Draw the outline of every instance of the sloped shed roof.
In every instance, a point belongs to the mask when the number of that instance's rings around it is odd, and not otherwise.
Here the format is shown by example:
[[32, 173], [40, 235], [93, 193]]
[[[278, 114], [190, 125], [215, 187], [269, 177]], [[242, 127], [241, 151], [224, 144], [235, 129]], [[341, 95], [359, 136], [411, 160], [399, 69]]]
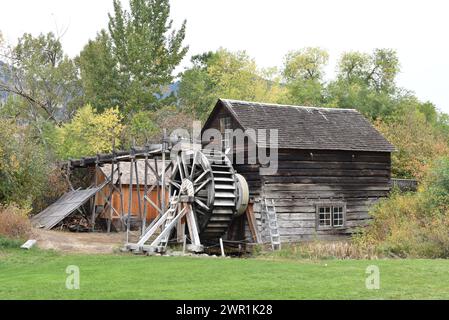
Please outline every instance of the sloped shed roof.
[[[363, 115], [354, 109], [324, 108], [284, 105], [221, 99], [217, 103], [216, 108], [222, 105], [228, 109], [243, 129], [266, 129], [268, 133], [270, 129], [278, 129], [279, 148], [296, 149], [336, 150], [390, 152], [395, 150], [394, 146], [387, 141], [370, 123]], [[205, 126], [214, 115], [213, 111]]]
[[[148, 185], [153, 185], [157, 183], [157, 178], [154, 173], [156, 172], [160, 175], [164, 167], [163, 162], [161, 161], [157, 161], [157, 171], [154, 161], [149, 161], [149, 166], [154, 169], [152, 170], [148, 167], [147, 174], [147, 181]], [[131, 180], [130, 169], [130, 162], [120, 162], [121, 182], [124, 185], [129, 185]], [[137, 163], [137, 172], [139, 180], [139, 184], [143, 185], [145, 177], [145, 160], [138, 160], [134, 163]], [[111, 174], [111, 164], [104, 164], [104, 166], [100, 167], [105, 176], [109, 177]], [[136, 185], [137, 183], [135, 168], [133, 166], [133, 185]], [[117, 182], [119, 173], [115, 172], [114, 177], [114, 182]], [[167, 169], [166, 174], [167, 180], [169, 176], [170, 178], [171, 169]], [[165, 166], [169, 165], [169, 161], [166, 161]], [[117, 165], [115, 165], [115, 170], [117, 169]]]

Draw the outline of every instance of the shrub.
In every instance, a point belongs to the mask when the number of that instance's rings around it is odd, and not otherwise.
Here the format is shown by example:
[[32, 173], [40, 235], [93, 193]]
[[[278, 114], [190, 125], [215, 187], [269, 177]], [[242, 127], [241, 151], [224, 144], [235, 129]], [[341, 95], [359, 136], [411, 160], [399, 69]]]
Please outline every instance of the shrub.
[[436, 161], [427, 172], [422, 184], [416, 193], [410, 193], [406, 194], [394, 193], [387, 199], [382, 200], [370, 211], [373, 219], [369, 226], [353, 239], [354, 244], [362, 246], [375, 246], [378, 251], [386, 255], [397, 257], [449, 258], [449, 159], [443, 158]]
[[31, 225], [29, 220], [27, 216], [30, 210], [21, 208], [14, 204], [11, 204], [7, 206], [0, 206], [0, 236], [2, 236], [11, 239], [24, 239], [28, 237], [31, 233]]
[[2, 237], [0, 235], [0, 249], [17, 248], [18, 248], [22, 245], [23, 241], [15, 239], [11, 239]]
[[16, 203], [23, 207], [29, 206], [37, 197], [41, 196], [43, 190], [47, 185], [47, 179], [49, 166], [45, 151], [43, 147], [35, 137], [32, 126], [22, 126], [17, 124], [13, 121], [0, 119], [0, 203]]

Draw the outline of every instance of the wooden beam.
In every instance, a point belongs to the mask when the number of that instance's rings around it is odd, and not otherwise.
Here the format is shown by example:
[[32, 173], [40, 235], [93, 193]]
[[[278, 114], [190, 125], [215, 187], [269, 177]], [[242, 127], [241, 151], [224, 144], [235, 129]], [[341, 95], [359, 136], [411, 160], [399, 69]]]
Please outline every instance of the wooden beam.
[[246, 211], [246, 215], [251, 234], [252, 234], [253, 238], [253, 242], [254, 241], [257, 243], [262, 243], [262, 240], [258, 231], [255, 215], [254, 216], [253, 204], [249, 204]]

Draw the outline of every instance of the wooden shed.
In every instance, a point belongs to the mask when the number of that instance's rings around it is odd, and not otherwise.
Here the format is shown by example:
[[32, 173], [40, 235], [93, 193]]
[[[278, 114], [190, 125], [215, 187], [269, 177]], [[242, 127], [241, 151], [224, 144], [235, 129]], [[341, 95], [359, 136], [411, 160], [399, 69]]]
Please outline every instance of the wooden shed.
[[[145, 191], [143, 185], [145, 178], [145, 164], [144, 160], [137, 160], [133, 169], [133, 178], [131, 183], [131, 168], [129, 162], [119, 162], [121, 177], [120, 181], [118, 181], [118, 174], [115, 174], [114, 185], [121, 185], [121, 194], [115, 189], [112, 194], [112, 202], [113, 212], [127, 216], [131, 198], [131, 205], [130, 209], [131, 219], [140, 221], [144, 215], [148, 224], [160, 213], [146, 201], [144, 201]], [[147, 170], [147, 183], [150, 190], [146, 196], [155, 204], [160, 203], [161, 192], [161, 188], [155, 175], [155, 172], [161, 173], [163, 166], [159, 160], [158, 165], [150, 164], [153, 170]], [[107, 199], [110, 192], [110, 186], [108, 183], [101, 192], [97, 193], [95, 200], [95, 205], [100, 213], [100, 217], [104, 218], [110, 213], [107, 209]], [[105, 164], [96, 171], [97, 185], [103, 184], [106, 178], [111, 176], [111, 164]], [[113, 215], [116, 219], [118, 219], [119, 215]], [[168, 200], [168, 191], [165, 196]], [[138, 178], [136, 180], [136, 171]], [[118, 168], [116, 163], [115, 168]]]
[[[390, 191], [391, 169], [391, 154], [395, 149], [357, 110], [348, 109], [304, 107], [240, 101], [220, 99], [205, 124], [202, 131], [213, 127], [225, 135], [226, 130], [232, 129], [277, 130], [278, 138], [276, 164], [277, 172], [265, 174], [262, 170], [259, 159], [250, 159], [248, 151], [248, 140], [243, 144], [232, 144], [231, 156], [234, 160], [234, 168], [248, 180], [250, 196], [257, 223], [257, 228], [264, 241], [268, 241], [269, 236], [267, 219], [263, 209], [264, 202], [274, 200], [280, 237], [282, 242], [320, 239], [330, 240], [350, 235], [369, 221], [369, 208], [380, 199], [387, 196]], [[244, 153], [244, 164], [235, 163], [236, 156]], [[255, 142], [258, 151], [265, 146], [267, 140]]]

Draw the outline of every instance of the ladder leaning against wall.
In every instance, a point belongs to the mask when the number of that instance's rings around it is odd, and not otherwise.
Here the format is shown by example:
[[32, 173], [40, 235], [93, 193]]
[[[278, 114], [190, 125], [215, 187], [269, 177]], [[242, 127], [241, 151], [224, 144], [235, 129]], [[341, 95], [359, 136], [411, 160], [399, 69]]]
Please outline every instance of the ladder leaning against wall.
[[264, 200], [264, 209], [268, 222], [268, 227], [270, 235], [270, 239], [273, 251], [274, 250], [280, 250], [281, 248], [281, 244], [279, 231], [278, 227], [277, 216], [274, 200], [268, 201], [265, 197]]

